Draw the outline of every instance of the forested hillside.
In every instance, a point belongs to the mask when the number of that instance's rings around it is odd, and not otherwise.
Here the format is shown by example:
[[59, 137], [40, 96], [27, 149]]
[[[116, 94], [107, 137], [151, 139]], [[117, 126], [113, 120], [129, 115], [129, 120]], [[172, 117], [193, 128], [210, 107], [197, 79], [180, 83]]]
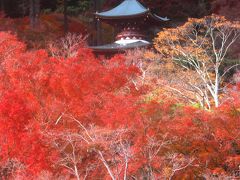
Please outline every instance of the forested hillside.
[[168, 16], [171, 21], [156, 28], [158, 33], [152, 34], [153, 38], [151, 48], [136, 48], [112, 55], [96, 55], [88, 45], [97, 40], [100, 35], [102, 40], [111, 41], [113, 28], [103, 22], [100, 34], [93, 14], [94, 10], [108, 9], [122, 1], [110, 0], [101, 1], [73, 0], [66, 1], [14, 0], [1, 0], [0, 35], [0, 179], [7, 180], [22, 180], [83, 179], [95, 180], [166, 179], [171, 180], [190, 179], [240, 179], [240, 54], [239, 50], [240, 38], [239, 8], [240, 4], [237, 0], [200, 0], [196, 1], [186, 0], [146, 0], [140, 1], [162, 17]]

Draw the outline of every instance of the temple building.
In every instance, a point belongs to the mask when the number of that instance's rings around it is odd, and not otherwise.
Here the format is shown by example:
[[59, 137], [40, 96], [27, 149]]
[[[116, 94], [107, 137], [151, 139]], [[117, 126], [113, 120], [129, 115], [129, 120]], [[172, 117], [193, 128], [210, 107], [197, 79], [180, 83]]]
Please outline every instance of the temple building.
[[95, 15], [98, 21], [101, 21], [111, 25], [118, 31], [118, 33], [115, 38], [115, 42], [109, 44], [97, 46], [92, 46], [93, 51], [103, 53], [108, 52], [112, 53], [116, 52], [120, 52], [129, 49], [141, 47], [146, 47], [151, 45], [151, 41], [147, 37], [145, 30], [152, 26], [154, 24], [169, 20], [167, 17], [163, 18], [151, 12], [149, 8], [144, 7], [139, 1], [135, 0], [124, 0], [123, 2], [114, 8], [104, 12], [96, 12]]

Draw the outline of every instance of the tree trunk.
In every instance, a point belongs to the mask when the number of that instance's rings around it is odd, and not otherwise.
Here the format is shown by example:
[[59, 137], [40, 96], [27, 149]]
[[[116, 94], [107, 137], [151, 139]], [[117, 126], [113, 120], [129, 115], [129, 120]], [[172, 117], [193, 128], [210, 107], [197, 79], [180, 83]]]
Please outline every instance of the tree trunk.
[[[95, 17], [95, 26], [97, 33], [96, 41], [96, 45], [100, 45], [102, 42], [102, 35], [101, 31], [102, 29], [100, 20], [97, 20]], [[102, 1], [100, 0], [94, 0], [95, 10], [95, 12], [97, 12], [101, 11], [101, 5]]]
[[201, 11], [201, 12], [198, 13], [200, 17], [201, 17], [207, 14], [208, 12], [209, 14], [209, 9], [208, 5], [209, 7], [209, 2], [206, 0], [198, 0], [198, 6]]
[[217, 70], [219, 69], [215, 70], [216, 75], [215, 80], [215, 87], [214, 91], [215, 95], [214, 93], [214, 99], [215, 107], [218, 107], [219, 105], [219, 70]]
[[4, 0], [0, 0], [0, 11], [4, 12], [5, 8], [4, 10]]
[[68, 27], [69, 29], [68, 24], [68, 14], [67, 9], [68, 5], [67, 0], [64, 0], [64, 33], [67, 34], [68, 32]]
[[78, 180], [80, 180], [80, 176], [76, 165], [74, 165], [74, 169], [75, 175], [77, 179]]
[[40, 0], [30, 0], [30, 16], [29, 14], [30, 20], [30, 24], [32, 28], [37, 28], [39, 24], [40, 7]]

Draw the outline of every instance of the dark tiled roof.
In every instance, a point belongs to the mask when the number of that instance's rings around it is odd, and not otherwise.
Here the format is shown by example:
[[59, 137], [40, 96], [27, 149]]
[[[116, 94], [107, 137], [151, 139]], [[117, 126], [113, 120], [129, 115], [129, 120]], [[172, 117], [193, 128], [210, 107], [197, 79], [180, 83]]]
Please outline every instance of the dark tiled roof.
[[99, 13], [96, 13], [97, 16], [101, 18], [112, 18], [127, 17], [131, 17], [145, 14], [149, 12], [149, 9], [146, 8], [140, 3], [136, 0], [124, 0], [121, 4], [114, 8], [108, 11], [103, 12]]
[[158, 16], [157, 15], [150, 12], [149, 8], [144, 7], [138, 0], [124, 0], [123, 2], [114, 8], [110, 10], [103, 12], [98, 13], [98, 11], [95, 15], [99, 18], [104, 19], [114, 19], [131, 18], [144, 16], [148, 16], [148, 15], [153, 19], [159, 21], [168, 21], [169, 19], [165, 17], [165, 18]]

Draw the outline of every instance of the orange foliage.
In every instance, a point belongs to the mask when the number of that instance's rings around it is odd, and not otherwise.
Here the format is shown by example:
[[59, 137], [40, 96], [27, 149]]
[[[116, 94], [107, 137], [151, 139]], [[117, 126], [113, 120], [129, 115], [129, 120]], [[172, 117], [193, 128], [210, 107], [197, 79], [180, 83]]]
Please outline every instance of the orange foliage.
[[220, 87], [224, 87], [223, 77], [232, 69], [237, 65], [231, 67], [231, 62], [226, 61], [233, 44], [239, 42], [240, 26], [239, 22], [231, 22], [225, 19], [224, 17], [215, 15], [210, 16], [207, 16], [201, 19], [190, 19], [182, 26], [175, 28], [165, 29], [157, 34], [159, 35], [155, 38], [154, 45], [158, 52], [162, 54], [167, 64], [175, 64], [175, 70], [173, 74], [179, 78], [178, 82], [182, 82], [182, 88], [176, 83], [172, 85], [171, 84], [175, 80], [170, 80], [170, 85], [169, 89], [173, 90], [186, 97], [191, 103], [195, 102], [206, 108], [211, 109], [211, 106], [218, 106], [221, 101]]

